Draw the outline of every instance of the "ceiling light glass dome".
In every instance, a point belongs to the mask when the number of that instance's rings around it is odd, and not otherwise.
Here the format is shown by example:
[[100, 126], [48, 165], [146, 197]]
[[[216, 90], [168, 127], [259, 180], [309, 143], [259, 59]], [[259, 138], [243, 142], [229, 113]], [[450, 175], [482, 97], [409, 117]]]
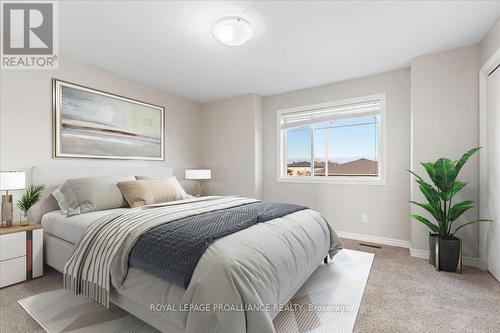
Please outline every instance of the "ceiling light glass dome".
[[230, 16], [232, 17], [225, 17], [221, 19], [216, 22], [213, 29], [213, 33], [214, 37], [222, 43], [229, 46], [238, 46], [243, 44], [247, 42], [252, 36], [253, 32], [250, 25], [247, 21], [240, 17]]

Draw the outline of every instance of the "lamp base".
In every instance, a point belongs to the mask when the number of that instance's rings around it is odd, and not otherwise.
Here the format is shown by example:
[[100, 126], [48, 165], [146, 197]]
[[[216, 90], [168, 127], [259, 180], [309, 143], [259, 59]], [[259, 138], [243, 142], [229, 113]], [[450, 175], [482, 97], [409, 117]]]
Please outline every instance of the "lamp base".
[[200, 197], [203, 196], [203, 183], [200, 179], [199, 181], [196, 181], [195, 188], [195, 195], [196, 197]]
[[7, 195], [2, 195], [2, 221], [1, 226], [2, 228], [6, 227], [10, 227], [12, 226], [13, 216], [13, 208], [12, 195], [6, 194]]

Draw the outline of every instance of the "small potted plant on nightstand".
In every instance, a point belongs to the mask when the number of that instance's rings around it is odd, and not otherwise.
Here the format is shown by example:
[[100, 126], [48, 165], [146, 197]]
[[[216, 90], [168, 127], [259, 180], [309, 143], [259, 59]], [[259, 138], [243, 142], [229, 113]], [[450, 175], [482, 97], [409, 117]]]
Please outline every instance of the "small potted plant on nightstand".
[[484, 222], [493, 222], [488, 219], [480, 219], [468, 222], [456, 227], [452, 230], [454, 222], [465, 212], [474, 207], [474, 202], [469, 200], [451, 204], [455, 195], [465, 187], [468, 183], [457, 180], [457, 177], [461, 169], [470, 157], [477, 152], [480, 148], [474, 148], [465, 153], [459, 160], [455, 161], [445, 158], [440, 158], [435, 163], [429, 162], [421, 163], [426, 170], [433, 184], [426, 183], [423, 178], [409, 170], [407, 170], [415, 176], [420, 189], [428, 203], [411, 202], [430, 213], [437, 223], [433, 223], [423, 216], [417, 215], [410, 215], [415, 219], [425, 225], [430, 229], [429, 240], [429, 262], [439, 270], [456, 272], [461, 272], [461, 240], [454, 236], [457, 231], [467, 225]]
[[17, 207], [21, 210], [21, 214], [20, 225], [28, 225], [30, 221], [29, 216], [29, 212], [30, 208], [36, 204], [40, 199], [45, 188], [45, 185], [31, 185], [26, 188], [26, 192], [22, 195], [21, 199], [17, 201]]

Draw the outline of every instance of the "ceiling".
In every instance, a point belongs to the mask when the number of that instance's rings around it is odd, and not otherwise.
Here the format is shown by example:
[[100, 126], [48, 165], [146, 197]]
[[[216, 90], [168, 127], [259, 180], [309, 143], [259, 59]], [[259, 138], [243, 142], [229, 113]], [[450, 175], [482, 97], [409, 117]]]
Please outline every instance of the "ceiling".
[[[249, 93], [256, 93], [266, 96], [406, 67], [414, 57], [479, 42], [500, 14], [500, 1], [420, 2], [268, 1], [236, 2], [192, 1], [68, 1], [60, 3], [60, 51], [62, 55], [115, 73], [199, 102], [206, 102]], [[211, 27], [220, 17], [236, 14], [248, 20], [254, 29], [254, 37], [247, 43], [238, 47], [229, 47], [221, 44], [211, 35]]]

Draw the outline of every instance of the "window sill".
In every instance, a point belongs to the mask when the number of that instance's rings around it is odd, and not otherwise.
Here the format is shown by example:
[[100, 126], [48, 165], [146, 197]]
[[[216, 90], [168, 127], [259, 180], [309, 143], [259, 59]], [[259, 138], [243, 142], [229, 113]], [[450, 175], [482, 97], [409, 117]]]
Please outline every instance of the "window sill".
[[276, 180], [279, 182], [286, 183], [294, 183], [317, 184], [326, 184], [349, 185], [386, 185], [386, 181], [381, 177], [340, 177], [342, 176], [320, 178], [304, 177], [296, 177], [280, 177]]

